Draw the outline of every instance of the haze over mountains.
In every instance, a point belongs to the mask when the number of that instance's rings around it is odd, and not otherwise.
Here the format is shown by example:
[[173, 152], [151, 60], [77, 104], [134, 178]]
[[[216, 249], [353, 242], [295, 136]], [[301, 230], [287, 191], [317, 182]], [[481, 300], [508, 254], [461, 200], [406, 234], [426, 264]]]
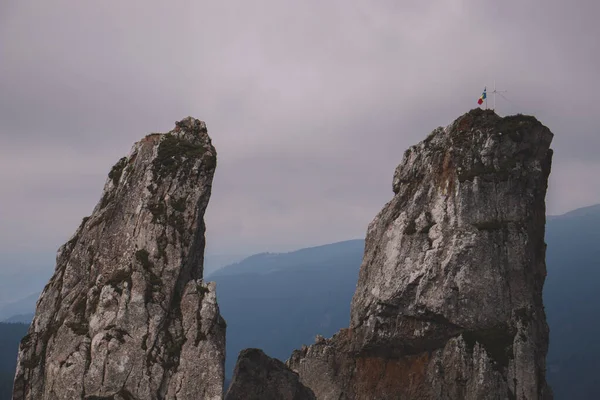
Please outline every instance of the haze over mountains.
[[[228, 323], [226, 372], [229, 379], [239, 351], [252, 346], [262, 348], [268, 355], [285, 360], [294, 348], [313, 343], [317, 333], [327, 338], [348, 323], [351, 299], [354, 292], [364, 244], [362, 238], [280, 254], [267, 253], [257, 254], [208, 274], [206, 280], [217, 282], [218, 302], [223, 316]], [[544, 291], [544, 299], [550, 331], [550, 346], [547, 360], [548, 378], [557, 399], [596, 399], [600, 394], [596, 378], [600, 363], [600, 346], [597, 341], [600, 331], [600, 324], [596, 318], [600, 313], [600, 303], [597, 292], [600, 281], [600, 204], [575, 210], [563, 215], [548, 217], [546, 231], [548, 274]], [[9, 348], [2, 356], [4, 382], [13, 368], [18, 341], [15, 337], [25, 332], [25, 325], [11, 325], [10, 334], [0, 335], [2, 344]]]
[[[16, 322], [29, 323], [33, 317], [33, 312], [37, 300], [44, 286], [52, 274], [52, 265], [54, 261], [54, 254], [45, 254], [37, 257], [39, 265], [20, 265], [17, 257], [3, 257], [0, 261], [0, 322]], [[245, 255], [213, 254], [206, 254], [205, 259], [205, 272], [209, 274], [223, 267], [244, 259]]]
[[[0, 321], [4, 320], [18, 314], [24, 314], [33, 312], [37, 298], [40, 292], [52, 274], [54, 261], [52, 255], [37, 255], [37, 257], [28, 257], [32, 261], [29, 265], [24, 265], [23, 260], [19, 260], [18, 255], [7, 255], [3, 254], [0, 260]], [[21, 255], [22, 259], [27, 256]]]
[[227, 336], [226, 370], [229, 378], [240, 350], [249, 347], [258, 347], [270, 355], [285, 360], [294, 348], [304, 343], [312, 343], [316, 333], [329, 337], [347, 323], [350, 315], [350, 301], [355, 289], [360, 264], [363, 256], [364, 239], [347, 241], [280, 254], [263, 253], [252, 256], [239, 263], [220, 269], [205, 279], [217, 282], [219, 307], [228, 325]]
[[597, 339], [600, 335], [600, 301], [598, 294], [600, 287], [600, 204], [575, 210], [560, 216], [548, 217], [546, 238], [548, 274], [544, 289], [544, 300], [550, 332], [550, 344], [547, 359], [547, 377], [553, 388], [556, 399], [600, 399], [600, 386], [597, 380], [600, 367], [600, 344]]

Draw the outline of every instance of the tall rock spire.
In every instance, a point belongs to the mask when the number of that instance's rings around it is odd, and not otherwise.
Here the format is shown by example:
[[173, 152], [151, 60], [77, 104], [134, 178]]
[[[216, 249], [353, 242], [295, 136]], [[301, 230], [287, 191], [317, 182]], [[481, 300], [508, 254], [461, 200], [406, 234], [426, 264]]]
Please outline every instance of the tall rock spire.
[[434, 130], [425, 140], [407, 150], [394, 175], [393, 188], [395, 195], [368, 226], [365, 250], [355, 294], [352, 301], [350, 326], [332, 337], [295, 352], [286, 363], [314, 393], [318, 399], [551, 399], [552, 394], [545, 380], [545, 358], [548, 346], [548, 331], [542, 299], [542, 290], [546, 274], [545, 255], [545, 198], [552, 157], [551, 142], [554, 134], [533, 117], [519, 115], [502, 118], [490, 110], [475, 109], [460, 117], [447, 127]]
[[88, 399], [221, 399], [224, 374], [225, 334], [226, 325], [219, 313], [214, 285], [202, 281], [205, 240], [204, 213], [209, 201], [216, 164], [216, 154], [204, 122], [189, 117], [176, 123], [175, 129], [165, 134], [151, 134], [134, 144], [129, 155], [119, 160], [109, 173], [102, 195], [91, 216], [85, 218], [72, 237], [58, 252], [55, 272], [39, 298], [35, 315], [28, 334], [21, 342], [13, 396], [13, 400]]

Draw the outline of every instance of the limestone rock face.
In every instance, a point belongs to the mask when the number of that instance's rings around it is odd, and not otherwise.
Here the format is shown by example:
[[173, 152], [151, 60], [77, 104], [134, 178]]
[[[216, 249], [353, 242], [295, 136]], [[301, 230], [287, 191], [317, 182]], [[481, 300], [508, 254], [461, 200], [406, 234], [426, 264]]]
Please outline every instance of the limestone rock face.
[[407, 150], [394, 175], [393, 188], [395, 195], [368, 227], [363, 261], [355, 294], [352, 301], [350, 326], [331, 338], [295, 352], [286, 364], [299, 374], [302, 383], [311, 388], [319, 400], [334, 399], [552, 399], [552, 394], [545, 380], [545, 361], [549, 335], [542, 299], [542, 290], [546, 274], [545, 255], [545, 198], [552, 157], [551, 142], [554, 134], [533, 117], [519, 115], [501, 118], [492, 111], [475, 109], [462, 116], [447, 127], [434, 130], [425, 140]]
[[260, 349], [246, 349], [241, 351], [235, 367], [233, 379], [224, 400], [315, 400], [314, 392], [300, 383], [297, 374], [289, 370], [281, 361], [269, 357]]
[[54, 274], [39, 298], [34, 320], [20, 347], [13, 396], [13, 400], [98, 399], [221, 399], [224, 374], [225, 336], [226, 325], [219, 313], [214, 283], [207, 284], [202, 281], [205, 238], [204, 213], [209, 201], [216, 164], [216, 154], [204, 122], [189, 117], [176, 123], [175, 129], [166, 134], [151, 134], [134, 144], [129, 155], [121, 159], [110, 171], [101, 199], [89, 217], [85, 218], [70, 240], [59, 249]]

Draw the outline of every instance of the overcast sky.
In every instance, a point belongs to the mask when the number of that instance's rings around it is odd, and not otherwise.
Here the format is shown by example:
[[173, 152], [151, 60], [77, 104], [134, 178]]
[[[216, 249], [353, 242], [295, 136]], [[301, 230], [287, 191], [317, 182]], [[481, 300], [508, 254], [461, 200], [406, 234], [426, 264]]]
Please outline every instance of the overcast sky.
[[365, 236], [368, 223], [392, 196], [392, 175], [406, 148], [423, 139], [433, 128], [444, 126], [473, 107], [485, 84], [508, 90], [507, 100], [497, 98], [497, 112], [502, 115], [521, 113], [534, 115], [554, 132], [555, 157], [547, 201], [549, 213], [556, 214], [600, 202], [600, 107], [596, 97], [600, 91], [599, 4], [598, 0], [448, 0], [412, 1], [390, 0], [267, 0], [191, 1], [123, 0], [83, 1], [0, 0], [0, 256], [4, 258], [54, 253], [96, 205], [110, 167], [147, 133], [170, 131], [176, 121], [189, 115], [205, 121], [219, 156], [207, 217], [207, 252], [237, 254], [293, 249]]

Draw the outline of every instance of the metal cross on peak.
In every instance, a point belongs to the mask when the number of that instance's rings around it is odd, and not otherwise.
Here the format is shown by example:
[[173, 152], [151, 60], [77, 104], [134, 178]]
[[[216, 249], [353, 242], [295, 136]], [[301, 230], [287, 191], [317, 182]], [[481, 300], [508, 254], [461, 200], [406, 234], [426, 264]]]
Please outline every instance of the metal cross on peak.
[[[498, 94], [504, 98], [507, 99], [500, 93], [504, 93], [508, 91], [506, 90], [497, 90], [496, 87], [496, 83], [494, 80], [494, 88], [492, 92], [491, 92], [493, 95], [493, 106], [492, 110], [495, 111], [496, 101], [496, 94]], [[486, 105], [487, 107], [487, 104]]]
[[495, 79], [494, 81], [493, 91], [487, 92], [487, 87], [484, 87], [484, 90], [477, 103], [480, 105], [483, 105], [486, 110], [488, 109], [487, 104], [487, 94], [489, 93], [493, 95], [493, 107], [492, 109], [495, 113], [496, 103], [496, 93], [509, 103], [514, 106], [520, 108], [515, 104], [501, 93], [507, 93], [507, 90], [497, 90]]

